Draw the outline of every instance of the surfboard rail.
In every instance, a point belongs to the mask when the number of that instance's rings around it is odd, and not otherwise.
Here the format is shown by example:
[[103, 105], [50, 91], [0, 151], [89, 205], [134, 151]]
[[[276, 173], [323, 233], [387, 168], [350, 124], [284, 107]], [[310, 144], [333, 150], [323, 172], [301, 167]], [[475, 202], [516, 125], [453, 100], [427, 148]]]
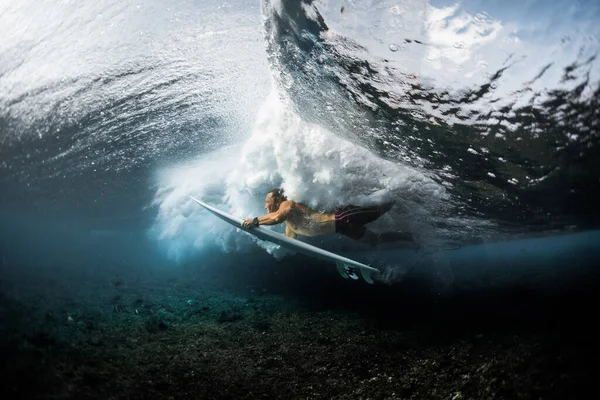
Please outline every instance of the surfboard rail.
[[339, 274], [346, 279], [358, 279], [358, 275], [355, 270], [359, 270], [361, 275], [365, 281], [372, 284], [374, 280], [370, 277], [372, 273], [381, 273], [378, 269], [337, 254], [298, 240], [289, 238], [279, 233], [262, 226], [246, 228], [242, 227], [243, 220], [207, 204], [199, 200], [192, 196], [190, 198], [214, 215], [233, 226], [259, 238], [279, 245], [315, 258], [334, 263], [337, 267]]

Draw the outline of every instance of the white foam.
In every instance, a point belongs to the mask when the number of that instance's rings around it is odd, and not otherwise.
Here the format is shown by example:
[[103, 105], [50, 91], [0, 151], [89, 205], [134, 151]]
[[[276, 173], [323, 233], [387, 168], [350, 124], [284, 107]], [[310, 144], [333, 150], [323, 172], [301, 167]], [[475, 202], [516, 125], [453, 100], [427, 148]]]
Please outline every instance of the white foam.
[[[399, 224], [406, 226], [416, 217], [428, 211], [418, 203], [434, 204], [436, 200], [447, 199], [445, 188], [424, 175], [399, 164], [380, 159], [369, 151], [337, 136], [318, 125], [306, 123], [296, 114], [273, 92], [261, 106], [252, 135], [245, 143], [206, 155], [186, 164], [163, 171], [158, 175], [158, 188], [154, 202], [159, 208], [153, 233], [164, 245], [172, 258], [182, 260], [207, 250], [240, 251], [252, 249], [253, 237], [237, 232], [229, 225], [209, 214], [189, 199], [190, 194], [234, 215], [248, 217], [264, 214], [264, 196], [271, 188], [282, 187], [290, 198], [322, 210], [330, 210], [342, 204], [371, 204], [395, 199], [400, 204], [385, 218], [394, 218], [402, 208], [413, 208], [414, 214], [403, 216]], [[261, 246], [278, 258], [285, 255], [284, 250], [274, 245], [260, 242]], [[275, 230], [283, 231], [283, 226], [276, 226]]]

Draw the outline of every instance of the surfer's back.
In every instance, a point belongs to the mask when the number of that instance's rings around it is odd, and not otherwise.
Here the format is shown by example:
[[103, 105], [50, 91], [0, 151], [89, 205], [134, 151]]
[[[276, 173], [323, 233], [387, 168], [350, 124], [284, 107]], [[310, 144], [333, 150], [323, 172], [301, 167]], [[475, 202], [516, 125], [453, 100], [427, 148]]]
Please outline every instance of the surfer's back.
[[335, 232], [335, 214], [318, 211], [304, 204], [291, 200], [287, 200], [283, 203], [289, 203], [289, 208], [290, 210], [286, 218], [286, 223], [295, 233], [307, 236], [316, 236]]

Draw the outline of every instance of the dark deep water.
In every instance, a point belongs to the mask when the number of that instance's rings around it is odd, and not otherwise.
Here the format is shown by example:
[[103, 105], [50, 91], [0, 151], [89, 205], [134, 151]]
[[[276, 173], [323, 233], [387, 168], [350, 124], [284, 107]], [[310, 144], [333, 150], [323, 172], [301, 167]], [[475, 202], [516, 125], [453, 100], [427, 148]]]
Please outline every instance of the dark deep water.
[[[599, 95], [600, 6], [595, 1], [509, 3], [416, 1], [357, 3], [343, 1], [177, 2], [123, 3], [109, 0], [90, 4], [50, 1], [0, 2], [0, 349], [3, 398], [367, 398], [514, 399], [580, 398], [594, 389], [598, 331], [594, 324], [599, 285], [600, 232]], [[374, 285], [340, 278], [334, 266], [255, 241], [199, 209], [189, 198], [191, 194], [238, 216], [261, 213], [265, 191], [282, 186], [291, 197], [324, 210], [345, 203], [365, 204], [396, 199], [395, 208], [371, 226], [374, 230], [401, 229], [417, 235], [420, 251], [385, 246], [375, 253], [341, 236], [305, 240], [382, 269]]]

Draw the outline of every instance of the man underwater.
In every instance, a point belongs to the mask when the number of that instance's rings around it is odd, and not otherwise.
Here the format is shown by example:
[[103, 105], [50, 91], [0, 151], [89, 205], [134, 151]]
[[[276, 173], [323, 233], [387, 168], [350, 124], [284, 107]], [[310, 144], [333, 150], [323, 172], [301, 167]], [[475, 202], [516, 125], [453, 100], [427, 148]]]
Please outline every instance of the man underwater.
[[303, 204], [287, 199], [282, 189], [272, 189], [267, 193], [265, 208], [269, 214], [259, 217], [243, 219], [242, 227], [247, 228], [262, 225], [274, 225], [286, 222], [285, 236], [295, 239], [300, 235], [312, 237], [332, 233], [339, 233], [361, 242], [375, 246], [381, 243], [402, 241], [414, 243], [412, 234], [403, 232], [390, 232], [376, 233], [366, 228], [365, 225], [376, 220], [391, 209], [395, 202], [392, 202], [374, 206], [360, 206], [348, 205], [338, 208], [332, 213], [319, 212]]

